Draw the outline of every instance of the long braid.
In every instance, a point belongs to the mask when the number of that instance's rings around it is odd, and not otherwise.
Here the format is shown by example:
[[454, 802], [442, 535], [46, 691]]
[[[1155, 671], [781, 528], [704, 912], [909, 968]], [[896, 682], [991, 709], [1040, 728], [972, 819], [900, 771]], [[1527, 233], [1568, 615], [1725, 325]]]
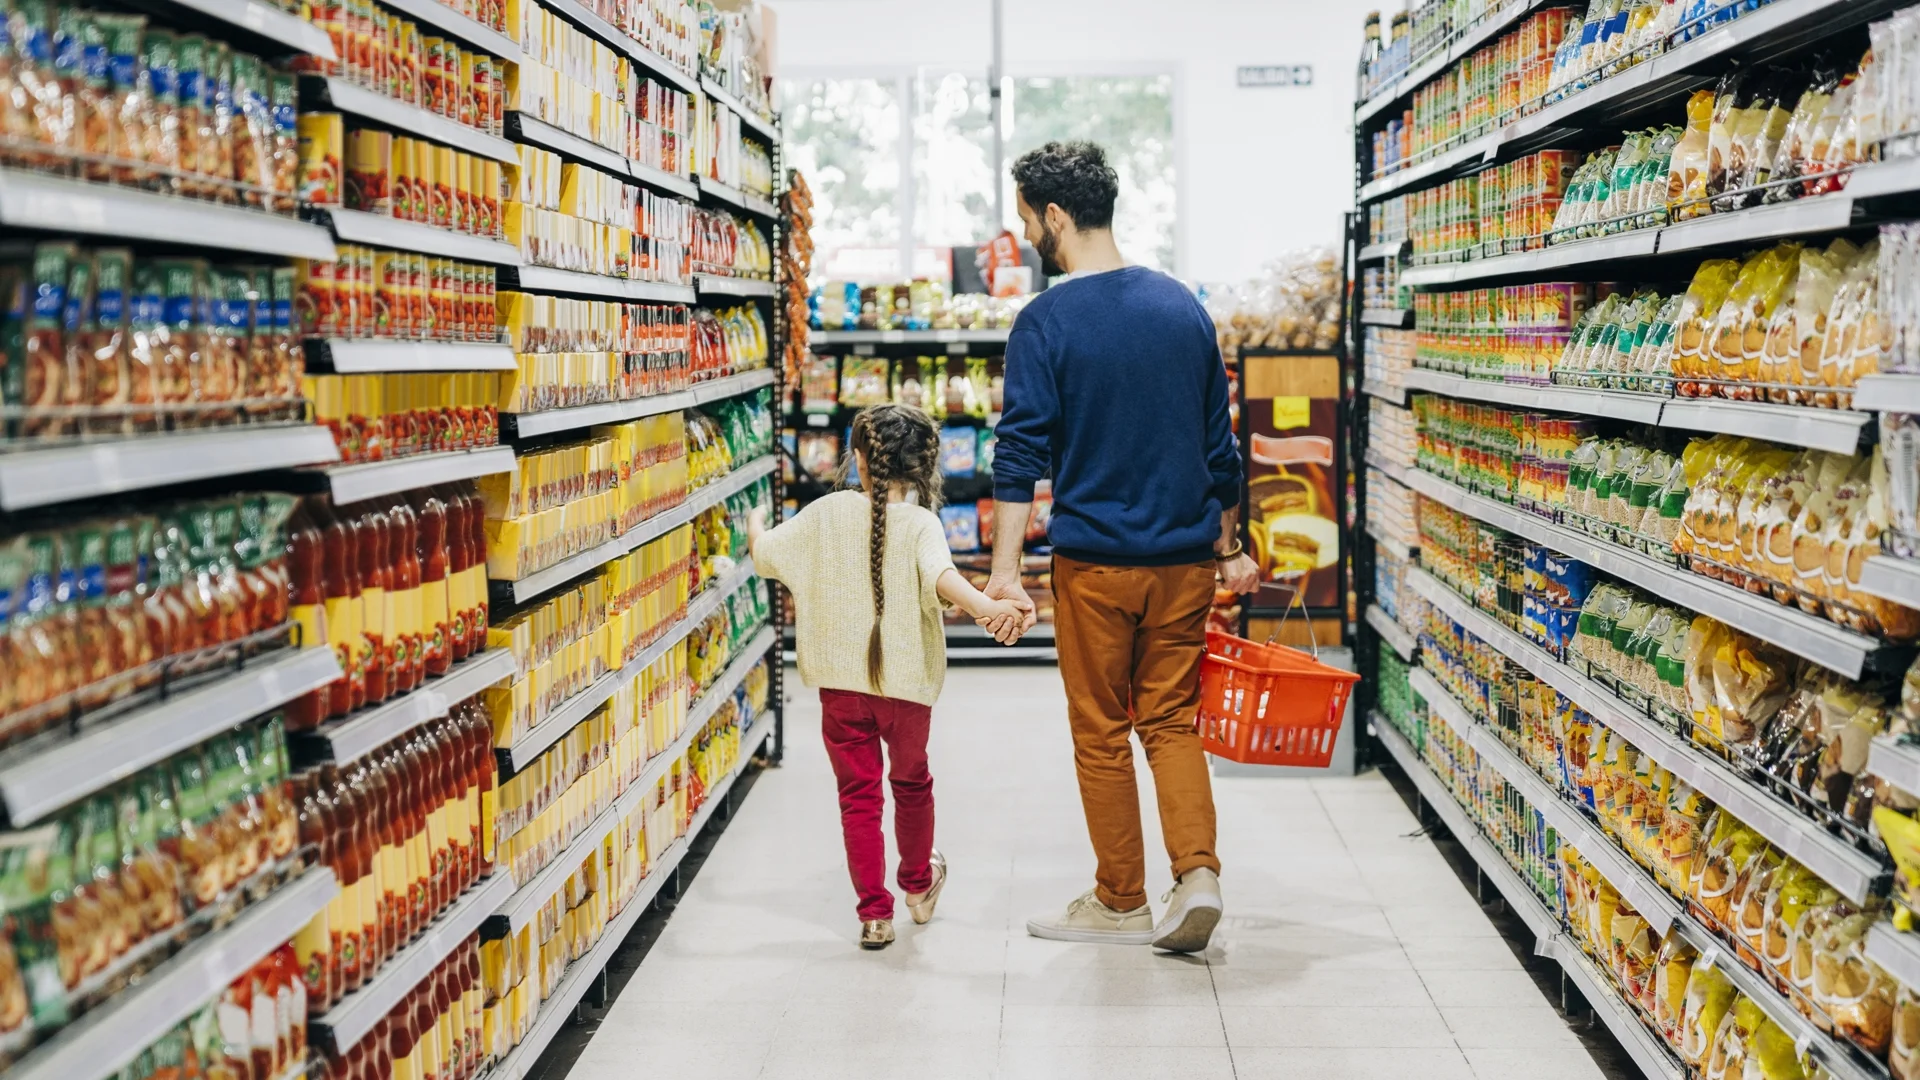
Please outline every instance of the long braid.
[[866, 409], [856, 416], [851, 433], [850, 448], [865, 455], [866, 473], [863, 477], [871, 501], [870, 572], [875, 612], [869, 638], [867, 665], [870, 686], [875, 694], [881, 694], [883, 671], [882, 621], [885, 607], [884, 568], [889, 495], [892, 484], [903, 483], [912, 489], [920, 505], [937, 512], [940, 502], [938, 479], [939, 434], [930, 417], [920, 410], [903, 406], [885, 405]]

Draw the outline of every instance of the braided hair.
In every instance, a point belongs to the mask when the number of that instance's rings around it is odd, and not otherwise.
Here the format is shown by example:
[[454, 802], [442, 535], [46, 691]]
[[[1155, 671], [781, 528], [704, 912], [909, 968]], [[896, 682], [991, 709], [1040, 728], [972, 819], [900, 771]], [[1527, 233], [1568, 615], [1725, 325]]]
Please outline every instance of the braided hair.
[[[867, 663], [869, 681], [874, 694], [882, 694], [882, 646], [881, 625], [885, 602], [883, 576], [888, 495], [892, 484], [906, 484], [920, 506], [937, 511], [940, 497], [938, 478], [939, 432], [928, 413], [920, 409], [901, 405], [880, 405], [865, 409], [855, 416], [850, 437], [850, 450], [864, 455], [867, 473], [861, 478], [866, 484], [872, 507], [870, 547], [870, 574], [875, 613], [869, 639]], [[852, 453], [846, 456], [849, 466], [855, 459]]]

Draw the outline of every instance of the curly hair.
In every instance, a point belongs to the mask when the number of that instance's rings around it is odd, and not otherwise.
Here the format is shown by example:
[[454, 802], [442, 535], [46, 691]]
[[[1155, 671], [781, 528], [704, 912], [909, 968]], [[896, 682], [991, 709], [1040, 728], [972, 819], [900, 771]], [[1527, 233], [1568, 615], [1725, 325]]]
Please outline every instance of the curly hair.
[[[867, 469], [864, 476], [872, 506], [870, 545], [870, 569], [874, 616], [868, 644], [867, 669], [873, 693], [882, 694], [883, 662], [881, 624], [885, 602], [883, 577], [888, 490], [892, 484], [906, 484], [920, 505], [937, 512], [940, 500], [939, 469], [939, 432], [929, 414], [917, 408], [899, 405], [879, 405], [862, 410], [853, 421], [848, 449], [864, 454]], [[849, 453], [846, 463], [851, 464], [854, 455]]]
[[1111, 227], [1118, 190], [1117, 172], [1109, 165], [1104, 149], [1091, 141], [1054, 141], [1021, 155], [1012, 165], [1012, 174], [1020, 195], [1028, 205], [1041, 212], [1050, 204], [1058, 204], [1080, 229], [1102, 229]]

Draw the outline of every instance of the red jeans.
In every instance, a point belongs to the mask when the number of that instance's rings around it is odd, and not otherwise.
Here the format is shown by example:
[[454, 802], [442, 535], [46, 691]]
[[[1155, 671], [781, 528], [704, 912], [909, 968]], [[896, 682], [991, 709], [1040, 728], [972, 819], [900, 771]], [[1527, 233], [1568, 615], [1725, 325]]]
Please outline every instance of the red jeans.
[[885, 850], [881, 822], [883, 811], [881, 743], [885, 743], [888, 762], [886, 776], [893, 789], [895, 837], [900, 860], [896, 884], [907, 893], [924, 892], [932, 883], [931, 857], [934, 822], [933, 783], [927, 764], [930, 706], [858, 692], [820, 689], [823, 738], [837, 781], [849, 872], [858, 898], [860, 919], [892, 919], [895, 902], [885, 883]]

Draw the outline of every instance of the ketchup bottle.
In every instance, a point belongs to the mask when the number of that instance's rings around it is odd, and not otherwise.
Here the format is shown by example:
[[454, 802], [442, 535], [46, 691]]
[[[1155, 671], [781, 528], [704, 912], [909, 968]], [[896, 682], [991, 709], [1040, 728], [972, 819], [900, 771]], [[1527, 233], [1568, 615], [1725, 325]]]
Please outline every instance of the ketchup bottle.
[[470, 592], [471, 578], [469, 571], [473, 563], [470, 526], [466, 520], [470, 505], [456, 486], [440, 489], [447, 511], [448, 586], [451, 622], [449, 644], [451, 662], [457, 663], [467, 658], [473, 650], [472, 619], [474, 614]]
[[469, 545], [473, 555], [472, 582], [469, 588], [474, 613], [470, 619], [470, 630], [473, 635], [472, 652], [477, 653], [486, 649], [489, 615], [488, 579], [486, 575], [487, 547], [485, 520], [485, 508], [473, 484], [469, 482], [463, 485], [470, 508], [467, 520], [469, 531]]
[[[319, 1011], [324, 1011], [330, 1003], [330, 978], [328, 956], [332, 946], [331, 919], [338, 915], [339, 893], [296, 935], [294, 941], [300, 976], [305, 986], [306, 999]], [[318, 773], [305, 772], [294, 778], [298, 809], [297, 816], [299, 840], [303, 848], [311, 846], [318, 854], [318, 861], [334, 870], [337, 880], [344, 883], [325, 814], [320, 802]]]
[[404, 499], [396, 498], [388, 511], [390, 526], [390, 551], [394, 568], [392, 587], [397, 596], [396, 609], [405, 608], [398, 631], [405, 636], [406, 654], [403, 662], [397, 661], [389, 678], [395, 681], [397, 692], [409, 692], [419, 686], [424, 676], [425, 646], [422, 632], [421, 563], [418, 554], [418, 532], [416, 515]]
[[362, 612], [365, 659], [363, 676], [366, 700], [370, 704], [379, 704], [390, 696], [386, 655], [387, 613], [386, 523], [384, 514], [366, 503], [356, 507], [359, 527], [357, 554]]
[[351, 618], [351, 579], [348, 572], [349, 533], [325, 496], [313, 496], [306, 503], [321, 534], [321, 581], [327, 642], [334, 650], [342, 675], [327, 686], [326, 717], [333, 718], [345, 716], [351, 709], [351, 683], [358, 651], [352, 646], [360, 631]]
[[[303, 648], [323, 647], [328, 642], [324, 613], [322, 535], [303, 501], [289, 520], [288, 528], [290, 549], [288, 558], [290, 617], [300, 628], [298, 645]], [[310, 731], [318, 727], [327, 712], [330, 689], [323, 687], [303, 695], [285, 707], [287, 731]]]
[[424, 611], [422, 625], [425, 641], [424, 671], [427, 676], [445, 675], [451, 666], [450, 640], [452, 628], [447, 578], [449, 565], [446, 504], [432, 493], [416, 499], [414, 506], [419, 519], [418, 554], [421, 564], [421, 594]]

